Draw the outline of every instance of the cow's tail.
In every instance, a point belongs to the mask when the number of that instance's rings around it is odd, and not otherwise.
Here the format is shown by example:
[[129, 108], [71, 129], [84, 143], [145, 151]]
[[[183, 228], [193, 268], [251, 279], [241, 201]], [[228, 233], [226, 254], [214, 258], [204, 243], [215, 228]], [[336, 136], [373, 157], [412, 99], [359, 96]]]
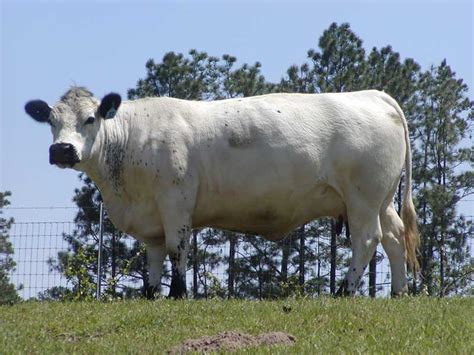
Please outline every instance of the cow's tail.
[[419, 267], [419, 264], [417, 258], [417, 251], [420, 241], [420, 236], [417, 226], [416, 213], [412, 197], [412, 160], [409, 134], [407, 122], [403, 112], [397, 102], [386, 94], [386, 98], [390, 98], [390, 104], [395, 108], [399, 115], [404, 128], [406, 149], [405, 162], [405, 181], [403, 195], [403, 199], [401, 211], [401, 216], [404, 226], [404, 239], [406, 259], [409, 267], [415, 274]]

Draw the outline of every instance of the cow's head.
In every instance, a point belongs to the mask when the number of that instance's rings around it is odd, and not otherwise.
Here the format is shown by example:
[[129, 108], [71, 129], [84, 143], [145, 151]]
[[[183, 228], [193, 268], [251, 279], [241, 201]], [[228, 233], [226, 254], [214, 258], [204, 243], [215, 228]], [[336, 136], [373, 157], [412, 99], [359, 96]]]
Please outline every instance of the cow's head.
[[49, 151], [50, 157], [50, 163], [58, 166], [62, 168], [73, 167], [80, 170], [82, 164], [88, 161], [93, 153], [95, 141], [103, 121], [114, 117], [121, 103], [121, 96], [115, 93], [111, 93], [105, 96], [100, 102], [93, 97], [92, 93], [84, 88], [78, 87], [73, 87], [63, 95], [58, 103], [51, 107], [45, 102], [41, 100], [33, 100], [28, 102], [25, 106], [25, 111], [36, 121], [50, 124], [53, 135], [53, 143], [50, 147]]

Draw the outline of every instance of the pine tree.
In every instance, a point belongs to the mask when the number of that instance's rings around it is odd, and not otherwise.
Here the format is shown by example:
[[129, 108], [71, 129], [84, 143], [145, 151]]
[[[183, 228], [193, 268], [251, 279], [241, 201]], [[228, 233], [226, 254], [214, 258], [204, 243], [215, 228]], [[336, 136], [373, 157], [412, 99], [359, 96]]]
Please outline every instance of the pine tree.
[[261, 63], [257, 62], [253, 65], [245, 63], [239, 68], [234, 68], [237, 58], [227, 54], [223, 55], [221, 60], [217, 57], [210, 56], [205, 52], [200, 52], [193, 49], [189, 51], [189, 58], [180, 53], [169, 52], [163, 57], [162, 62], [156, 63], [153, 59], [149, 59], [146, 64], [146, 78], [138, 80], [136, 87], [127, 91], [129, 99], [134, 99], [146, 97], [172, 97], [193, 100], [215, 100], [227, 98], [252, 96], [271, 92], [275, 86], [266, 82], [264, 77], [261, 73]]
[[191, 58], [186, 58], [182, 53], [167, 52], [160, 63], [155, 63], [154, 59], [149, 59], [146, 63], [147, 74], [145, 79], [140, 79], [137, 83], [137, 88], [128, 90], [128, 98], [133, 99], [148, 97], [172, 97], [184, 99], [195, 100], [203, 99], [208, 90], [207, 89], [206, 81], [207, 71], [211, 68], [208, 64], [209, 60], [214, 60], [208, 57], [207, 53], [191, 50], [189, 53]]
[[[13, 259], [13, 253], [14, 253], [12, 244], [9, 240], [8, 232], [13, 222], [12, 218], [7, 219], [1, 216], [0, 219], [0, 305], [7, 304], [11, 304], [20, 301], [20, 298], [14, 285], [9, 281], [9, 274], [15, 270], [16, 264]], [[11, 191], [6, 191], [4, 192], [0, 192], [0, 216], [3, 214], [3, 208], [9, 205], [11, 203], [8, 199], [11, 195]]]
[[286, 77], [281, 79], [280, 84], [278, 89], [283, 92], [304, 93], [316, 93], [319, 89], [316, 83], [315, 74], [314, 70], [311, 70], [309, 63], [303, 63], [301, 66], [293, 65], [288, 68], [286, 73]]
[[343, 92], [359, 90], [363, 85], [363, 76], [365, 69], [365, 51], [362, 45], [362, 40], [350, 29], [350, 25], [346, 23], [339, 25], [332, 23], [327, 30], [325, 30], [319, 40], [318, 44], [320, 51], [312, 49], [308, 51], [308, 56], [312, 61], [314, 74], [319, 92]]
[[[419, 83], [419, 114], [416, 121], [416, 127], [419, 143], [416, 150], [416, 157], [420, 162], [415, 175], [419, 185], [419, 190], [417, 195], [420, 229], [422, 237], [421, 250], [421, 268], [422, 286], [427, 288], [429, 294], [447, 295], [466, 285], [469, 274], [474, 271], [473, 262], [467, 243], [469, 237], [473, 232], [473, 225], [458, 213], [457, 207], [460, 200], [472, 192], [473, 181], [472, 164], [473, 145], [461, 147], [460, 143], [468, 136], [468, 128], [472, 125], [474, 103], [467, 98], [468, 87], [461, 79], [456, 79], [455, 74], [444, 59], [438, 67], [432, 67], [421, 75]], [[463, 172], [460, 166], [471, 166]]]

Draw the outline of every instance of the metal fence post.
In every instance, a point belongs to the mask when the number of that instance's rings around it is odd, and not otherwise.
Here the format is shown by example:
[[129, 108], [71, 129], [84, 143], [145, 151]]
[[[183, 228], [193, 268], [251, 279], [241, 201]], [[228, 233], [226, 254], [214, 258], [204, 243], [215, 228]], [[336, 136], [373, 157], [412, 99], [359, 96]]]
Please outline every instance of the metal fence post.
[[103, 204], [101, 201], [100, 206], [99, 227], [99, 238], [98, 249], [97, 270], [97, 279], [96, 298], [100, 300], [101, 292], [101, 287], [102, 269], [101, 262], [102, 264], [102, 259], [103, 237]]

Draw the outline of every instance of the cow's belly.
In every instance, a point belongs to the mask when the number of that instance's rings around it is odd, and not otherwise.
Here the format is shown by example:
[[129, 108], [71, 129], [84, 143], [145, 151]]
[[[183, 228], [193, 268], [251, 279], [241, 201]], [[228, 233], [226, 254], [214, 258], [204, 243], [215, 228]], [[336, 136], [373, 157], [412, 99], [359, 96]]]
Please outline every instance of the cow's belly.
[[258, 234], [273, 240], [281, 239], [293, 229], [316, 218], [324, 216], [345, 216], [346, 214], [344, 202], [338, 193], [327, 184], [316, 184], [308, 188], [290, 189], [286, 188], [270, 189], [260, 194], [211, 193], [207, 194], [197, 201], [193, 223], [194, 227], [209, 227], [220, 228], [245, 233]]
[[133, 236], [137, 239], [144, 242], [161, 242], [164, 237], [164, 231], [158, 208], [154, 200], [131, 201], [122, 199], [123, 200], [113, 200], [109, 201], [105, 200], [108, 216], [116, 227], [120, 230], [128, 234]]
[[[275, 240], [281, 239], [298, 226], [322, 216], [345, 216], [346, 212], [344, 202], [338, 193], [328, 185], [320, 184], [309, 189], [289, 190], [273, 190], [257, 195], [217, 193], [209, 193], [197, 199], [193, 217], [193, 228], [209, 227], [229, 230], [238, 232], [262, 235], [268, 239]], [[158, 207], [151, 201], [136, 201], [105, 201], [109, 217], [117, 228], [126, 233], [132, 235], [137, 239], [148, 243], [161, 242], [164, 237], [164, 231]]]

